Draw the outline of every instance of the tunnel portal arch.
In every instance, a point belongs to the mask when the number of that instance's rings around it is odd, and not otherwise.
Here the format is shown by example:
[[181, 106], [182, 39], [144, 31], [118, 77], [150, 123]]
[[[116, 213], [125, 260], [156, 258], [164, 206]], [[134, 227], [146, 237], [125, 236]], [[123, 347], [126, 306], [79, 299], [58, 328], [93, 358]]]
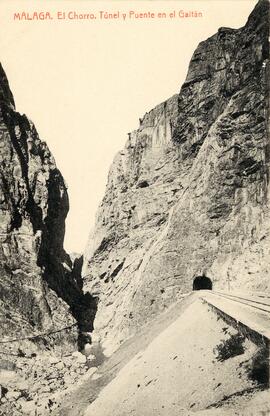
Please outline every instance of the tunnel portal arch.
[[212, 290], [213, 284], [212, 285], [212, 280], [208, 277], [204, 275], [200, 276], [196, 276], [193, 281], [193, 290]]

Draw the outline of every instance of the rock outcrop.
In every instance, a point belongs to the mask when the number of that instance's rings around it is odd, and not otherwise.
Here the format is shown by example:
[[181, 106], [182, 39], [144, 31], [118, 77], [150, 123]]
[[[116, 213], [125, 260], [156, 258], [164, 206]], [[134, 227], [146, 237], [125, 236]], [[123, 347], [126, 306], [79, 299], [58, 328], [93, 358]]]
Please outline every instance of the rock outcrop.
[[[27, 117], [16, 112], [14, 100], [5, 73], [0, 66], [0, 133], [1, 137], [0, 186], [1, 195], [0, 222], [0, 298], [1, 338], [8, 346], [8, 341], [57, 331], [64, 329], [60, 336], [53, 337], [51, 344], [70, 345], [73, 349], [77, 342], [78, 332], [91, 331], [96, 305], [95, 300], [88, 294], [83, 294], [79, 276], [78, 265], [75, 273], [72, 269], [72, 262], [63, 249], [63, 241], [65, 229], [65, 219], [69, 207], [66, 185], [45, 142], [41, 141], [33, 124]], [[15, 349], [22, 344], [13, 344]], [[46, 345], [51, 343], [46, 339]]]
[[141, 119], [139, 129], [130, 133], [125, 148], [116, 155], [109, 173], [106, 193], [97, 213], [95, 230], [89, 240], [84, 267], [85, 287], [92, 295], [100, 298], [95, 324], [96, 330], [108, 351], [114, 349], [129, 336], [135, 333], [139, 327], [177, 300], [179, 294], [190, 291], [195, 276], [205, 272], [216, 288], [243, 287], [247, 290], [269, 290], [270, 229], [269, 224], [269, 139], [267, 128], [269, 113], [268, 31], [269, 5], [267, 0], [260, 0], [242, 29], [221, 28], [214, 36], [199, 44], [192, 57], [185, 82], [179, 93], [153, 109]]

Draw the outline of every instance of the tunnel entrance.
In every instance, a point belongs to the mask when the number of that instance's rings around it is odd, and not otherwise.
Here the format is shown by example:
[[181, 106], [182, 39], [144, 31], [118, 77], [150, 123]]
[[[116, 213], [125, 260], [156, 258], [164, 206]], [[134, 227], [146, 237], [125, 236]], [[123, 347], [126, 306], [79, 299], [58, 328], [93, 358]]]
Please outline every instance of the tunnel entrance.
[[212, 290], [212, 280], [204, 275], [202, 276], [198, 276], [194, 278], [193, 283], [193, 290]]

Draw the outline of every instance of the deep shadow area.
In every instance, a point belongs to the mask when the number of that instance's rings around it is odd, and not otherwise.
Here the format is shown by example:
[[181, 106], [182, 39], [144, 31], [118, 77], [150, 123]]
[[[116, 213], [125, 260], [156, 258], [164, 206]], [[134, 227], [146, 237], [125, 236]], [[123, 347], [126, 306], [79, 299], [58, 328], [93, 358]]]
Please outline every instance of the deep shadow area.
[[193, 290], [212, 290], [212, 283], [211, 279], [207, 277], [204, 275], [200, 276], [198, 276], [194, 278], [193, 283]]
[[270, 341], [266, 340], [265, 344], [262, 344], [252, 359], [252, 365], [250, 370], [248, 370], [249, 374], [249, 378], [253, 381], [266, 388], [269, 388], [269, 382], [270, 374], [269, 361], [270, 351], [269, 346], [269, 342]]

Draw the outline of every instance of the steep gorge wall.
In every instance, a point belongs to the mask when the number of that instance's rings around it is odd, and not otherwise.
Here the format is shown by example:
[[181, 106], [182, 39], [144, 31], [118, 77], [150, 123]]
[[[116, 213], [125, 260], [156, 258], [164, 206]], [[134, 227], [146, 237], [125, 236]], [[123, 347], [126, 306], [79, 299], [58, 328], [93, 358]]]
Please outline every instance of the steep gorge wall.
[[260, 0], [242, 29], [221, 28], [214, 36], [199, 44], [190, 63], [186, 80], [179, 93], [156, 107], [144, 116], [138, 129], [130, 134], [125, 148], [117, 154], [110, 169], [106, 192], [97, 214], [95, 229], [88, 243], [84, 268], [86, 289], [100, 298], [95, 327], [106, 348], [112, 350], [147, 321], [176, 301], [180, 294], [191, 290], [194, 276], [205, 271], [217, 288], [240, 287], [249, 290], [269, 290], [269, 244], [270, 240], [268, 187], [269, 181], [269, 140], [267, 123], [269, 115], [268, 65], [269, 5], [266, 0]]
[[33, 124], [27, 117], [16, 112], [14, 100], [2, 67], [0, 67], [0, 146], [1, 150], [0, 171], [0, 197], [1, 201], [0, 214], [0, 297], [1, 339], [6, 340], [30, 336], [35, 334], [53, 331], [69, 326], [73, 326], [67, 337], [63, 331], [62, 337], [72, 344], [77, 343], [78, 327], [80, 332], [92, 330], [92, 324], [96, 306], [95, 301], [89, 294], [83, 294], [80, 282], [75, 278], [70, 258], [63, 249], [63, 241], [65, 229], [65, 219], [69, 206], [66, 185], [45, 142], [41, 141]]

